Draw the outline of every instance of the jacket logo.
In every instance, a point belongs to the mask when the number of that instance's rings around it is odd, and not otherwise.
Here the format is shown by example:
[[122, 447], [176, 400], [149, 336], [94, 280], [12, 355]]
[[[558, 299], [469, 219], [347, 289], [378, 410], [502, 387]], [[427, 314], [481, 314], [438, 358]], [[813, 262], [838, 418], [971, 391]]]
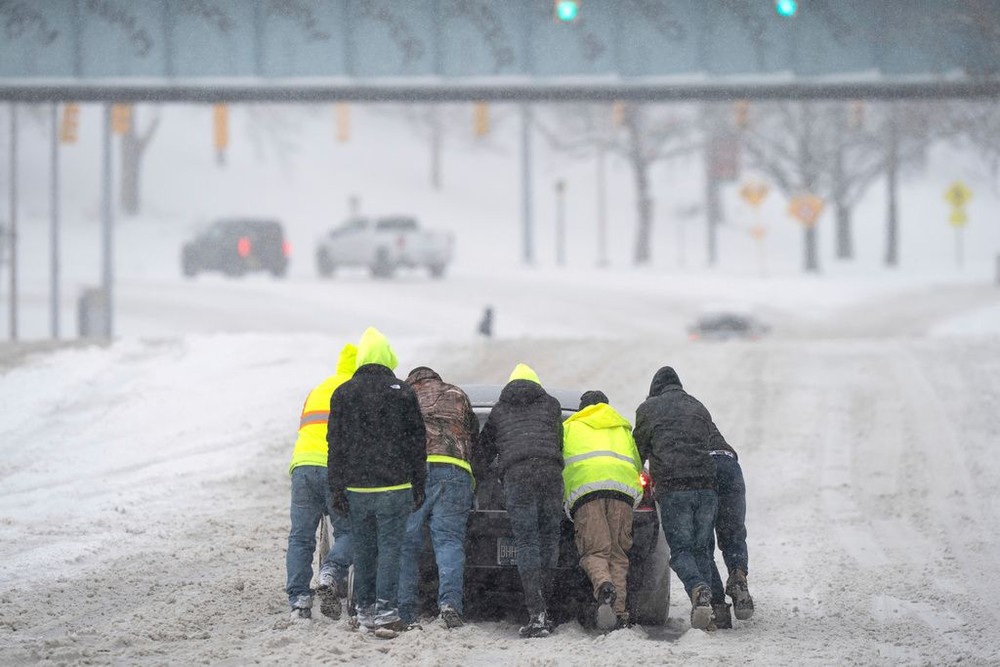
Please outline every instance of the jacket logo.
[[401, 387], [399, 384], [394, 384], [390, 385], [391, 390], [392, 389], [398, 390], [402, 388]]

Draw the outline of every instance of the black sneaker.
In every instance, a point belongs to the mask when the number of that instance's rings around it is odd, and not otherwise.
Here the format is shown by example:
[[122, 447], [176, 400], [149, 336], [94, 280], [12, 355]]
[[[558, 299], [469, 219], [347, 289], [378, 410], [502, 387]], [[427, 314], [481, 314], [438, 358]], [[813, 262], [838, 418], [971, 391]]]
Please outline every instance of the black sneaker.
[[732, 598], [735, 617], [739, 620], [747, 620], [751, 618], [754, 612], [754, 605], [753, 600], [749, 593], [745, 572], [739, 569], [734, 569], [730, 574], [726, 586], [726, 594]]
[[732, 618], [729, 604], [723, 602], [720, 604], [713, 604], [712, 606], [713, 614], [712, 621], [716, 629], [732, 629]]
[[713, 612], [711, 602], [711, 592], [709, 586], [705, 584], [698, 584], [693, 589], [691, 595], [692, 606], [690, 623], [692, 628], [704, 630], [707, 629], [712, 620]]
[[546, 612], [543, 611], [530, 617], [528, 624], [519, 628], [519, 635], [526, 638], [541, 637], [545, 637], [549, 635], [551, 631], [551, 627], [548, 620]]
[[291, 620], [295, 621], [306, 620], [311, 619], [311, 609], [309, 608], [296, 607], [296, 608], [291, 609], [290, 616]]
[[457, 628], [463, 626], [464, 623], [462, 618], [458, 611], [453, 607], [449, 605], [442, 605], [440, 612], [441, 619], [447, 628]]

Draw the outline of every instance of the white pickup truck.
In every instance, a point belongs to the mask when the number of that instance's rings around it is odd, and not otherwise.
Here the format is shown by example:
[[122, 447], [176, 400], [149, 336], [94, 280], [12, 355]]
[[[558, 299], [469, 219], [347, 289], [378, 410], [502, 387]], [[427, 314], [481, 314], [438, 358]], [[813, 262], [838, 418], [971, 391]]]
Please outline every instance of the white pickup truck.
[[433, 278], [441, 277], [451, 259], [453, 246], [453, 235], [449, 232], [422, 230], [415, 218], [403, 216], [388, 216], [379, 218], [356, 217], [331, 230], [318, 241], [316, 258], [318, 271], [321, 276], [328, 277], [339, 267], [367, 267], [374, 277], [391, 277], [398, 268], [411, 268], [426, 267]]

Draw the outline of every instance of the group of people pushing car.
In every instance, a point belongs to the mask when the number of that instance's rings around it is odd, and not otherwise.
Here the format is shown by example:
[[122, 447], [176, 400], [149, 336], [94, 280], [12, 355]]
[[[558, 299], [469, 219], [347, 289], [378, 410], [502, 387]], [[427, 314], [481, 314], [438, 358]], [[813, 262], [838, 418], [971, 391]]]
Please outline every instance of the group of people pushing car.
[[[554, 628], [549, 612], [563, 513], [572, 518], [579, 561], [593, 587], [595, 625], [604, 632], [629, 625], [626, 585], [632, 539], [632, 512], [642, 496], [641, 463], [648, 460], [672, 566], [691, 601], [691, 627], [707, 630], [732, 628], [732, 618], [749, 619], [755, 609], [748, 591], [744, 480], [735, 450], [724, 440], [704, 405], [684, 390], [675, 370], [666, 365], [655, 372], [647, 399], [637, 408], [635, 428], [609, 405], [608, 396], [595, 389], [582, 394], [578, 411], [563, 421], [560, 403], [546, 392], [534, 370], [517, 363], [482, 429], [465, 392], [426, 366], [415, 367], [404, 380], [394, 376], [397, 358], [385, 335], [369, 326], [356, 345], [347, 343], [340, 353], [335, 373], [313, 389], [305, 400], [291, 465], [291, 523], [286, 560], [288, 596], [293, 619], [310, 619], [314, 592], [310, 587], [317, 526], [326, 514], [331, 518], [335, 539], [321, 566], [317, 591], [323, 615], [340, 619], [349, 566], [354, 566], [352, 627], [387, 639], [418, 626], [418, 563], [427, 524], [439, 574], [438, 607], [441, 620], [449, 629], [463, 625], [464, 541], [477, 472], [494, 462], [502, 483], [529, 620], [518, 632], [523, 637], [546, 637]], [[714, 560], [716, 536], [729, 573], [724, 586]]]

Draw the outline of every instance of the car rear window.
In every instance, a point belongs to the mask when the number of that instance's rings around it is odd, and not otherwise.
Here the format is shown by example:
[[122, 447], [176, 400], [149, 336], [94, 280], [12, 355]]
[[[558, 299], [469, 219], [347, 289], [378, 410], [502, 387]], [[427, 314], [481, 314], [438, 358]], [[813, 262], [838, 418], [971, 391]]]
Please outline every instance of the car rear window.
[[396, 218], [383, 218], [378, 220], [375, 227], [380, 230], [402, 231], [409, 230], [417, 229], [417, 221], [413, 218], [407, 218], [400, 217]]

